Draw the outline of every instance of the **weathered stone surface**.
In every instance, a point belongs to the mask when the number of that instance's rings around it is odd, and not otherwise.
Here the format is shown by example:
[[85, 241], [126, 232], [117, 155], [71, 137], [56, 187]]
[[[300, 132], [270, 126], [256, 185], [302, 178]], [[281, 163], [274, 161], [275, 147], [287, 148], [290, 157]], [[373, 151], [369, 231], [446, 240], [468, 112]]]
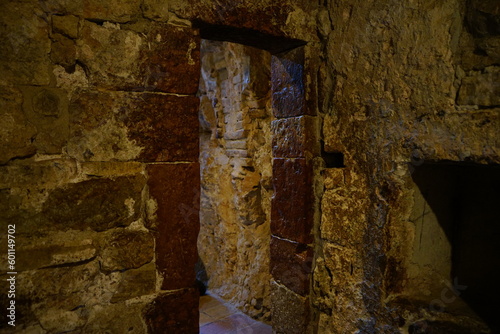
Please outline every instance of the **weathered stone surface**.
[[199, 296], [196, 289], [186, 289], [173, 292], [160, 294], [145, 310], [144, 315], [147, 327], [147, 333], [157, 333], [188, 334], [194, 334], [199, 332]]
[[469, 77], [465, 77], [462, 81], [458, 95], [458, 104], [465, 105], [477, 105], [485, 107], [498, 106], [500, 105], [500, 85], [498, 84], [500, 81], [500, 68], [490, 67], [483, 73], [477, 73], [474, 75]]
[[323, 250], [324, 258], [316, 259], [316, 266], [314, 270], [315, 283], [314, 287], [319, 297], [315, 300], [316, 306], [329, 316], [321, 317], [319, 325], [322, 330], [347, 331], [355, 330], [357, 323], [353, 319], [365, 318], [363, 306], [363, 293], [362, 293], [364, 278], [362, 268], [363, 264], [360, 255], [351, 249], [333, 244], [326, 243]]
[[[56, 266], [67, 266], [85, 262], [90, 260], [96, 257], [97, 253], [96, 247], [93, 243], [92, 236], [87, 233], [76, 234], [74, 233], [56, 233], [47, 237], [35, 238], [18, 237], [16, 240], [16, 271], [23, 271]], [[2, 258], [2, 265], [4, 259]]]
[[39, 5], [31, 2], [5, 1], [0, 4], [0, 39], [2, 46], [0, 53], [0, 72], [2, 75], [0, 78], [0, 85], [5, 86], [14, 84], [23, 85], [46, 85], [50, 83], [49, 70], [49, 64], [50, 42], [48, 33], [49, 27], [45, 19], [45, 15]]
[[79, 36], [80, 26], [80, 20], [77, 16], [71, 15], [52, 15], [52, 28], [53, 32], [57, 33], [62, 34], [70, 38], [75, 39]]
[[82, 169], [82, 173], [88, 176], [107, 177], [142, 174], [145, 170], [145, 164], [138, 162], [120, 162], [113, 161], [109, 162], [86, 162], [81, 164]]
[[[238, 43], [247, 42], [254, 42], [250, 45], [276, 50], [276, 44], [283, 43], [282, 39], [270, 38], [277, 36], [284, 36], [306, 40], [315, 38], [315, 20], [304, 20], [304, 15], [313, 12], [317, 5], [308, 1], [285, 1], [278, 4], [274, 1], [264, 0], [257, 3], [247, 0], [236, 3], [229, 0], [221, 1], [215, 4], [209, 1], [196, 1], [173, 0], [169, 2], [170, 9], [180, 17], [198, 20], [212, 24], [238, 28], [242, 28], [242, 32], [255, 31], [252, 41], [238, 39], [238, 32], [234, 32], [230, 37], [234, 37]], [[285, 50], [290, 48], [290, 44], [284, 43], [277, 50]], [[270, 44], [266, 38], [272, 40]], [[231, 40], [229, 37], [224, 40]], [[270, 34], [268, 36], [261, 34]]]
[[141, 192], [145, 184], [144, 176], [124, 176], [113, 179], [94, 179], [68, 185], [60, 189], [54, 190], [50, 193], [44, 205], [42, 214], [52, 228], [56, 227], [62, 230], [76, 229], [81, 230], [91, 229], [97, 231], [104, 231], [116, 227], [127, 226], [140, 216]]
[[187, 164], [160, 164], [148, 165], [147, 171], [149, 176], [148, 181], [149, 190], [151, 198], [157, 202], [156, 222], [149, 222], [150, 226], [156, 230], [156, 262], [157, 268], [163, 279], [161, 287], [165, 290], [169, 290], [190, 287], [194, 284], [195, 280], [194, 266], [198, 259], [196, 242], [199, 231], [199, 189], [200, 185], [199, 164], [195, 163]]
[[145, 307], [145, 303], [141, 301], [133, 303], [121, 303], [106, 305], [94, 308], [89, 313], [88, 320], [85, 326], [83, 327], [82, 332], [87, 333], [110, 333], [114, 332], [127, 333], [147, 333], [143, 318], [141, 315]]
[[180, 27], [164, 24], [158, 24], [148, 35], [147, 43], [149, 48], [144, 51], [142, 56], [143, 60], [140, 69], [143, 74], [145, 87], [148, 90], [167, 92], [182, 94], [196, 94], [198, 87], [200, 68], [200, 40], [196, 30], [188, 27]]
[[86, 0], [82, 1], [83, 7], [83, 16], [86, 18], [101, 21], [107, 21], [123, 23], [135, 20], [140, 17], [141, 13], [140, 8], [141, 1], [137, 0], [112, 0], [104, 2], [97, 0]]
[[319, 142], [317, 134], [318, 128], [316, 123], [318, 119], [308, 116], [303, 116], [299, 117], [294, 117], [283, 119], [279, 119], [272, 122], [273, 148], [273, 158], [300, 158], [311, 157], [319, 154]]
[[[71, 140], [68, 145], [68, 153], [80, 160], [93, 161], [126, 160], [136, 159], [146, 161], [198, 161], [198, 121], [197, 116], [198, 98], [187, 96], [183, 97], [148, 93], [119, 93], [85, 92], [75, 97], [71, 104], [70, 127]], [[106, 116], [107, 121], [103, 121], [103, 112]]]
[[271, 65], [272, 100], [274, 117], [287, 117], [305, 115], [309, 113], [306, 107], [305, 98], [304, 67], [304, 49], [301, 47], [285, 53], [277, 55], [273, 55]]
[[100, 258], [100, 263], [101, 269], [105, 272], [110, 272], [118, 270], [133, 269], [138, 268], [149, 262], [153, 259], [155, 246], [153, 236], [149, 233], [144, 231], [126, 230], [114, 230], [101, 241], [102, 247]]
[[60, 34], [54, 34], [52, 37], [51, 53], [50, 56], [52, 61], [56, 64], [60, 65], [69, 70], [75, 65], [76, 59], [76, 47], [74, 41]]
[[37, 134], [32, 141], [36, 147], [39, 153], [50, 154], [61, 154], [62, 148], [66, 145], [69, 135], [69, 125], [68, 102], [67, 94], [62, 90], [54, 88], [26, 87], [23, 90], [23, 96], [24, 100], [23, 107], [24, 112], [31, 124], [35, 126], [37, 130]]
[[166, 24], [152, 24], [144, 34], [128, 30], [121, 29], [119, 25], [106, 24], [102, 26], [86, 21], [82, 30], [82, 37], [78, 44], [79, 60], [86, 65], [90, 73], [90, 80], [95, 86], [112, 89], [141, 91], [145, 90], [166, 92], [182, 94], [196, 94], [199, 78], [199, 38], [193, 28], [179, 27]]
[[344, 246], [362, 243], [366, 224], [366, 209], [367, 201], [360, 192], [365, 185], [362, 178], [351, 170], [339, 169], [331, 169], [331, 171], [340, 171], [340, 177], [338, 172], [332, 172], [325, 170], [325, 184], [329, 186], [323, 194], [322, 203], [322, 221], [326, 223], [321, 225], [321, 237]]
[[34, 186], [36, 180], [36, 186], [46, 189], [49, 189], [64, 185], [74, 179], [78, 172], [76, 162], [69, 159], [63, 159], [55, 158], [47, 160], [37, 161], [30, 159], [21, 160], [0, 167], [0, 189], [19, 188], [29, 188]]
[[[253, 48], [233, 43], [203, 40], [201, 45], [202, 63], [202, 73], [199, 90], [201, 95], [200, 120], [203, 130], [200, 139], [200, 158], [202, 185], [201, 194], [199, 250], [200, 258], [209, 277], [209, 289], [250, 316], [266, 321], [270, 316], [270, 303], [269, 282], [270, 198], [272, 194], [271, 176], [272, 172], [270, 124], [271, 120], [269, 75], [270, 57], [269, 53]], [[244, 154], [246, 158], [236, 157]]]
[[137, 269], [126, 270], [122, 276], [116, 291], [111, 299], [111, 303], [121, 302], [133, 298], [152, 294], [155, 292], [156, 284], [156, 265], [152, 262]]
[[85, 299], [90, 299], [89, 291], [94, 286], [96, 278], [99, 274], [99, 265], [97, 261], [92, 261], [84, 265], [53, 268], [35, 271], [28, 271], [18, 275], [18, 280], [19, 297], [34, 306], [39, 303], [51, 308], [59, 308], [69, 310], [74, 309], [83, 303]]
[[29, 123], [27, 118], [22, 109], [22, 96], [19, 90], [12, 88], [4, 87], [0, 87], [0, 115], [2, 126], [0, 130], [0, 165], [5, 163], [13, 158], [31, 155], [35, 153], [36, 149], [31, 140], [36, 134], [36, 129], [33, 125]]
[[271, 273], [274, 279], [282, 284], [292, 291], [302, 296], [307, 295], [309, 291], [310, 279], [313, 257], [313, 253], [312, 249], [306, 245], [282, 239], [272, 236], [270, 249], [271, 255], [271, 260], [270, 265], [271, 269]]
[[305, 159], [302, 158], [298, 159], [273, 159], [273, 180], [274, 194], [272, 199], [271, 222], [271, 231], [274, 235], [294, 241], [306, 244], [310, 243], [312, 239], [313, 213], [314, 213], [313, 202], [312, 175], [312, 169], [311, 165], [307, 163]]
[[273, 332], [280, 334], [300, 334], [307, 333], [308, 326], [310, 315], [309, 299], [298, 295], [289, 290], [285, 287], [275, 282], [271, 282], [272, 296], [272, 322]]
[[144, 17], [152, 19], [159, 21], [167, 21], [169, 17], [169, 3], [165, 1], [157, 0], [143, 0], [141, 6]]

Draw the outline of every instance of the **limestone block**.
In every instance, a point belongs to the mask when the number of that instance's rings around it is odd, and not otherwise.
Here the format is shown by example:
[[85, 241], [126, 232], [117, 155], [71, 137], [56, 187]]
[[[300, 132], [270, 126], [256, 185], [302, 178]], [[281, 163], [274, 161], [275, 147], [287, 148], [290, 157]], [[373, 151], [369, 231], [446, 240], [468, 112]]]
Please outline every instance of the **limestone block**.
[[76, 59], [76, 46], [74, 41], [60, 34], [54, 34], [52, 37], [53, 41], [52, 41], [50, 58], [54, 63], [62, 66], [69, 69], [75, 65]]
[[77, 16], [71, 15], [52, 15], [52, 28], [53, 32], [57, 33], [62, 34], [70, 38], [75, 39], [79, 36], [80, 24], [80, 20]]
[[146, 308], [144, 312], [144, 316], [147, 328], [147, 333], [195, 334], [199, 332], [199, 296], [196, 289], [186, 289], [173, 292], [160, 293]]
[[274, 279], [282, 284], [292, 291], [302, 296], [308, 295], [309, 290], [310, 280], [310, 276], [313, 258], [313, 253], [312, 249], [306, 245], [282, 239], [272, 236], [271, 241], [271, 273]]
[[35, 153], [36, 149], [31, 140], [36, 134], [36, 129], [33, 125], [29, 123], [27, 118], [22, 109], [22, 94], [15, 88], [0, 87], [0, 117], [2, 125], [0, 131], [0, 164], [3, 164], [15, 157], [21, 157], [31, 155]]
[[125, 303], [125, 302], [100, 306], [97, 306], [89, 310], [88, 320], [82, 330], [83, 333], [147, 333], [142, 315], [145, 306], [145, 302], [139, 301], [134, 303]]
[[23, 237], [17, 238], [16, 253], [17, 253], [16, 270], [22, 271], [54, 266], [72, 265], [93, 259], [97, 253], [96, 247], [93, 243], [92, 236], [85, 233], [75, 235], [64, 233], [58, 233], [47, 237], [38, 238], [36, 237]]
[[77, 174], [77, 166], [75, 161], [67, 159], [57, 159], [37, 161], [36, 162], [30, 159], [21, 160], [16, 163], [11, 163], [0, 167], [0, 189], [15, 188], [30, 188], [36, 186], [46, 189], [49, 189], [64, 185], [72, 180]]
[[156, 24], [149, 33], [147, 39], [147, 43], [148, 49], [144, 48], [140, 69], [146, 90], [150, 90], [182, 94], [195, 94], [198, 90], [198, 86], [200, 74], [200, 38], [196, 30], [189, 27], [181, 27], [165, 24]]
[[307, 329], [310, 317], [309, 303], [309, 299], [298, 295], [281, 285], [273, 281], [271, 285], [272, 313], [272, 322], [273, 332], [280, 334], [300, 334], [307, 333]]
[[46, 85], [50, 83], [49, 70], [49, 57], [50, 50], [49, 27], [43, 16], [41, 8], [28, 2], [5, 1], [0, 4], [0, 28], [0, 40], [2, 44], [0, 51], [0, 71], [2, 74], [0, 81], [1, 85], [13, 84], [28, 85]]
[[312, 166], [303, 159], [299, 159], [273, 159], [273, 179], [274, 195], [272, 199], [271, 220], [271, 231], [274, 235], [294, 241], [306, 244], [312, 242], [313, 211]]
[[304, 116], [274, 120], [271, 125], [273, 137], [272, 141], [273, 151], [273, 157], [278, 158], [301, 158], [310, 157], [319, 154], [319, 141], [316, 134], [317, 130], [316, 118]]
[[110, 301], [113, 303], [124, 301], [133, 298], [151, 294], [155, 292], [156, 284], [156, 267], [153, 262], [136, 269], [126, 270], [123, 274], [116, 291]]
[[111, 231], [102, 241], [102, 249], [100, 255], [100, 263], [101, 269], [105, 272], [110, 272], [118, 270], [133, 269], [138, 268], [151, 261], [154, 256], [154, 238], [150, 233], [143, 231], [130, 231], [120, 229]]
[[138, 82], [141, 81], [136, 70], [137, 66], [140, 62], [141, 54], [141, 48], [144, 41], [137, 33], [126, 30], [122, 30], [118, 24], [107, 23], [101, 26], [86, 20], [82, 28], [81, 38], [77, 42], [77, 52], [78, 60], [85, 64], [89, 75], [89, 81], [94, 85], [113, 89], [128, 87], [142, 87]]
[[77, 43], [79, 60], [85, 64], [89, 71], [91, 83], [96, 86], [116, 90], [140, 90], [157, 91], [181, 94], [195, 94], [197, 90], [199, 77], [199, 37], [194, 29], [183, 27], [178, 27], [162, 23], [152, 24], [145, 33], [121, 29], [120, 25], [116, 24], [106, 23], [102, 26], [91, 22], [85, 22], [82, 31], [82, 37]]
[[344, 189], [336, 190], [326, 190], [322, 199], [322, 215], [321, 236], [326, 239], [336, 242], [342, 245], [354, 244], [362, 242], [365, 226], [366, 226], [364, 210], [364, 204], [362, 199], [358, 199], [354, 194]]
[[197, 240], [199, 229], [199, 212], [200, 208], [199, 199], [200, 180], [199, 163], [191, 163], [189, 164], [160, 164], [148, 165], [147, 171], [149, 176], [148, 183], [150, 195], [157, 203], [156, 222], [150, 222], [150, 225], [155, 224], [156, 231], [156, 260], [157, 268], [163, 278], [162, 289], [167, 290], [191, 287], [195, 280], [194, 266], [198, 259], [197, 250]]
[[52, 191], [44, 204], [42, 214], [51, 227], [66, 230], [72, 229], [81, 230], [91, 229], [97, 231], [104, 231], [116, 227], [128, 226], [139, 217], [141, 204], [141, 192], [145, 184], [144, 176], [124, 176], [113, 179], [93, 179], [77, 183], [69, 184], [61, 188]]
[[71, 139], [68, 144], [68, 153], [80, 160], [93, 161], [125, 160], [162, 161], [198, 161], [198, 119], [197, 115], [198, 101], [197, 97], [165, 95], [149, 93], [101, 92], [84, 92], [74, 98], [70, 107], [70, 127]]
[[500, 68], [490, 67], [485, 73], [477, 74], [463, 79], [458, 95], [457, 103], [464, 105], [477, 105], [485, 107], [496, 106], [500, 105]]
[[69, 127], [68, 98], [66, 92], [60, 89], [44, 87], [25, 87], [23, 90], [24, 103], [23, 104], [24, 113], [32, 124], [36, 127], [37, 133], [33, 141], [39, 153], [50, 154], [60, 154], [63, 148], [66, 144], [69, 136]]
[[83, 16], [88, 19], [107, 21], [123, 23], [135, 20], [141, 16], [141, 12], [140, 7], [141, 1], [137, 0], [110, 0], [105, 2], [97, 0], [83, 0]]
[[169, 18], [169, 1], [157, 0], [144, 0], [141, 5], [142, 10], [144, 17], [152, 19], [158, 21], [167, 21]]
[[34, 306], [39, 303], [48, 308], [57, 308], [69, 310], [73, 309], [82, 304], [82, 302], [90, 297], [89, 289], [95, 284], [94, 282], [99, 273], [99, 265], [97, 261], [92, 261], [82, 265], [51, 268], [34, 271], [27, 271], [19, 274], [18, 292], [20, 297], [30, 304]]

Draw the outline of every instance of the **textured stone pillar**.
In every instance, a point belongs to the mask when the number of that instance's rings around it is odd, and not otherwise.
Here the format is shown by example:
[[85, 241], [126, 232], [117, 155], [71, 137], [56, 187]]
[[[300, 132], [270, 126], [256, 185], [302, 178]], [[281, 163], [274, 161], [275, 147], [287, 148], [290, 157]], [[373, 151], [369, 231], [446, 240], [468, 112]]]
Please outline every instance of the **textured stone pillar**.
[[272, 77], [272, 102], [274, 115], [277, 119], [272, 123], [273, 143], [273, 179], [274, 195], [272, 201], [271, 228], [272, 235], [271, 246], [271, 271], [274, 281], [272, 290], [274, 330], [278, 333], [306, 333], [310, 319], [309, 300], [310, 280], [313, 257], [313, 234], [314, 216], [313, 159], [318, 153], [317, 145], [315, 109], [307, 103], [304, 68], [304, 46], [273, 56], [271, 69]]

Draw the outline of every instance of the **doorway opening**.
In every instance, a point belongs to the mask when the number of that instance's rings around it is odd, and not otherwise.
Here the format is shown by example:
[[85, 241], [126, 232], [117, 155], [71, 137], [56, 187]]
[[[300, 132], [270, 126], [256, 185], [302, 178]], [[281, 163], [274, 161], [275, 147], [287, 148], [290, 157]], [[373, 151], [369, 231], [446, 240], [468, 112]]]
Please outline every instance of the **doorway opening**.
[[[497, 281], [500, 274], [500, 223], [500, 167], [474, 164], [461, 164], [442, 163], [438, 164], [425, 164], [418, 167], [412, 176], [416, 186], [414, 211], [412, 220], [415, 224], [415, 241], [412, 261], [409, 272], [410, 283], [408, 291], [414, 294], [414, 299], [426, 302], [429, 309], [439, 315], [452, 314], [456, 320], [453, 326], [462, 326], [462, 332], [479, 333], [496, 333], [500, 331], [500, 324], [497, 314], [498, 309], [497, 301], [500, 297], [500, 287]], [[435, 326], [443, 326], [443, 321]]]
[[207, 285], [208, 290], [255, 319], [269, 323], [271, 317], [270, 284], [270, 225], [272, 186], [271, 123], [272, 119], [270, 77], [271, 54], [266, 51], [241, 44], [203, 39], [201, 43], [201, 73], [199, 93], [200, 99], [200, 161], [201, 185], [200, 230], [198, 246], [200, 260], [198, 278]]

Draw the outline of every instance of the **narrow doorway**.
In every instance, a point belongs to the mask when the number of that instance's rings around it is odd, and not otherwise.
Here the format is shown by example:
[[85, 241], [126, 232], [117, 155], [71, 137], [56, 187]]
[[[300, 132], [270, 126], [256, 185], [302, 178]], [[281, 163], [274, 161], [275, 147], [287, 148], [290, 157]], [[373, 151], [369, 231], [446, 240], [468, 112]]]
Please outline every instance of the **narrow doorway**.
[[[263, 323], [269, 323], [271, 319], [270, 283], [271, 277], [269, 269], [270, 253], [270, 214], [272, 187], [271, 123], [272, 119], [270, 88], [270, 72], [271, 56], [269, 52], [236, 43], [202, 40], [201, 45], [200, 112], [200, 167], [201, 179], [200, 202], [200, 232], [198, 242], [199, 260], [197, 277], [208, 287], [208, 294], [212, 296], [211, 305], [221, 304], [215, 309], [200, 312], [200, 327], [219, 321], [220, 311], [230, 316], [238, 310]], [[242, 326], [257, 325], [245, 320], [240, 322]], [[239, 320], [243, 319], [241, 315], [236, 315]]]

